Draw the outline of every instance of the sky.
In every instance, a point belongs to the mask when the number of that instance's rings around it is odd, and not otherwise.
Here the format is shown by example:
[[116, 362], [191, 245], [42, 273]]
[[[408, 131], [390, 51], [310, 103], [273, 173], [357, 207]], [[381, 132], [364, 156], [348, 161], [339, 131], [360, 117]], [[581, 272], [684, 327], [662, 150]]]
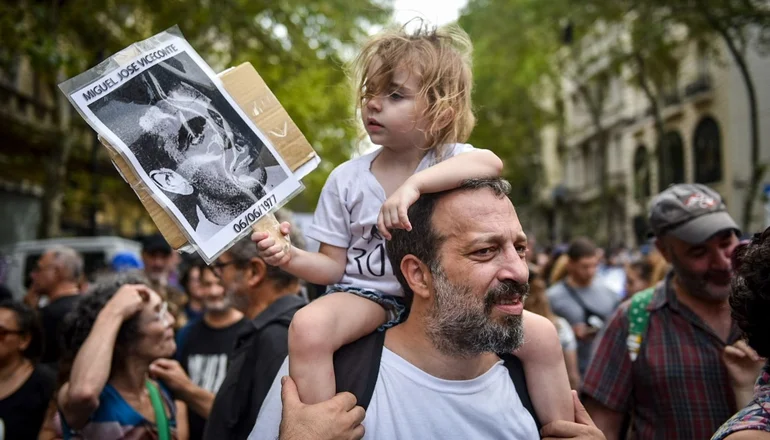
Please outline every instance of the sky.
[[460, 10], [467, 2], [467, 0], [394, 0], [394, 17], [396, 22], [400, 23], [404, 23], [415, 17], [420, 17], [426, 19], [435, 25], [439, 25], [451, 22], [457, 19]]

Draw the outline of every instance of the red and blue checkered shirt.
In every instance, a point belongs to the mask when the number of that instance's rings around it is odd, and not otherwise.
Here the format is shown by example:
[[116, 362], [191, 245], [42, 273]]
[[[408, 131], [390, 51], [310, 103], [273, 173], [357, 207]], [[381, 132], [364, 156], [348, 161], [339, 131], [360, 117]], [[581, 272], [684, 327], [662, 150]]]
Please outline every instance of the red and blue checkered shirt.
[[[721, 357], [726, 344], [706, 323], [691, 310], [679, 302], [671, 285], [671, 275], [658, 285], [647, 309], [650, 314], [649, 325], [643, 339], [639, 356], [634, 363], [630, 360], [626, 343], [629, 325], [627, 317], [629, 302], [622, 304], [612, 317], [597, 341], [594, 354], [585, 375], [582, 392], [611, 410], [633, 415], [632, 421], [636, 439], [698, 440], [711, 438], [718, 428], [736, 412], [736, 406], [727, 371]], [[740, 332], [734, 322], [727, 343], [731, 344], [739, 339]]]

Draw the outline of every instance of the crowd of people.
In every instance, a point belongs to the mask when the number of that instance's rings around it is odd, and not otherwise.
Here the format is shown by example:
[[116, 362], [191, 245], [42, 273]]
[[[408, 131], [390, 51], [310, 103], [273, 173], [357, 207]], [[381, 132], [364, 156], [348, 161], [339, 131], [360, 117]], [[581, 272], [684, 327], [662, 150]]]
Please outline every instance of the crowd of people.
[[[85, 283], [82, 258], [72, 248], [52, 247], [40, 257], [23, 301], [0, 301], [0, 439], [265, 439], [274, 440], [403, 439], [766, 439], [770, 438], [770, 380], [767, 312], [770, 305], [770, 229], [744, 242], [719, 193], [699, 184], [675, 184], [654, 197], [649, 207], [650, 242], [636, 250], [600, 248], [590, 237], [578, 237], [562, 247], [540, 248], [519, 221], [508, 183], [499, 177], [503, 163], [491, 152], [463, 144], [472, 129], [470, 43], [462, 32], [420, 29], [412, 35], [400, 30], [373, 37], [356, 60], [359, 84], [358, 107], [370, 138], [383, 148], [345, 163], [332, 173], [324, 188], [308, 236], [322, 242], [319, 252], [304, 251], [303, 235], [284, 210], [277, 213], [292, 244], [287, 249], [262, 232], [238, 241], [209, 265], [192, 257], [180, 257], [159, 234], [145, 238], [140, 261], [117, 255], [111, 273]], [[307, 294], [310, 283], [329, 287], [319, 299]]]

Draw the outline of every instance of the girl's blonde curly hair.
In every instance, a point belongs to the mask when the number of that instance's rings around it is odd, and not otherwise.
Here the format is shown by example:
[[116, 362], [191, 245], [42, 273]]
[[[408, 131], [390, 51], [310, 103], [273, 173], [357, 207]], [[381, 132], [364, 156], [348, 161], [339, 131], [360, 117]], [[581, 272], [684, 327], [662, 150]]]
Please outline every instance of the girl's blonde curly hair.
[[472, 44], [467, 34], [457, 25], [432, 28], [421, 23], [417, 29], [410, 33], [403, 27], [384, 31], [370, 39], [353, 62], [353, 73], [356, 80], [356, 107], [359, 111], [370, 98], [389, 94], [395, 70], [405, 68], [419, 79], [420, 88], [415, 97], [416, 101], [425, 103], [426, 107], [422, 117], [426, 123], [427, 149], [467, 140], [475, 124], [471, 101], [472, 81]]

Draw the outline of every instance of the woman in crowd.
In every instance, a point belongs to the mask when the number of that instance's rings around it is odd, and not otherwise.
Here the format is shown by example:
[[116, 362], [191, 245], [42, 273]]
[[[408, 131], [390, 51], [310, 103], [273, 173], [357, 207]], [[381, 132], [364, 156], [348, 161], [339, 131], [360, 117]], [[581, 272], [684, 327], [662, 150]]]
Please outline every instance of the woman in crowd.
[[633, 295], [654, 285], [652, 278], [654, 269], [653, 265], [648, 260], [638, 260], [630, 263], [626, 266], [625, 273], [625, 296], [624, 300], [630, 299]]
[[553, 285], [559, 282], [566, 277], [567, 273], [567, 265], [569, 258], [566, 253], [562, 253], [555, 259], [551, 267], [549, 276], [548, 281], [549, 281], [548, 285]]
[[531, 270], [529, 281], [530, 291], [525, 303], [525, 309], [550, 319], [556, 327], [559, 336], [563, 351], [570, 384], [573, 389], [578, 389], [580, 378], [577, 362], [577, 343], [575, 335], [570, 325], [565, 319], [554, 314], [550, 306], [546, 292], [546, 283], [542, 278], [535, 270]]
[[652, 265], [652, 272], [651, 281], [652, 285], [656, 285], [659, 282], [663, 280], [670, 269], [670, 266], [665, 259], [658, 249], [653, 245], [651, 251], [647, 257], [647, 261]]
[[[755, 363], [759, 356], [766, 358], [770, 357], [770, 283], [770, 227], [760, 235], [755, 236], [750, 243], [739, 245], [733, 253], [733, 267], [735, 274], [732, 283], [732, 293], [730, 300], [733, 318], [744, 333], [750, 346], [756, 353], [746, 348], [727, 347], [726, 354], [733, 358], [730, 362], [726, 359], [728, 370], [733, 370], [730, 363], [737, 362]], [[732, 373], [733, 386], [737, 402], [741, 405], [748, 401], [747, 405], [723, 425], [712, 438], [712, 440], [770, 440], [770, 363], [766, 363], [754, 385], [753, 374], [739, 379]], [[742, 370], [736, 367], [735, 371]]]
[[63, 364], [67, 380], [58, 392], [57, 400], [64, 439], [78, 438], [108, 440], [128, 439], [135, 440], [175, 439], [182, 440], [187, 438], [186, 409], [181, 403], [172, 401], [164, 387], [149, 378], [149, 366], [155, 359], [172, 357], [176, 349], [173, 332], [174, 318], [168, 311], [168, 305], [135, 274], [119, 274], [96, 283], [89, 294], [83, 298], [65, 321], [64, 339], [66, 352]]
[[37, 439], [55, 384], [55, 374], [46, 367], [36, 364], [43, 351], [42, 329], [34, 310], [27, 305], [9, 300], [0, 301], [0, 438], [11, 439]]

